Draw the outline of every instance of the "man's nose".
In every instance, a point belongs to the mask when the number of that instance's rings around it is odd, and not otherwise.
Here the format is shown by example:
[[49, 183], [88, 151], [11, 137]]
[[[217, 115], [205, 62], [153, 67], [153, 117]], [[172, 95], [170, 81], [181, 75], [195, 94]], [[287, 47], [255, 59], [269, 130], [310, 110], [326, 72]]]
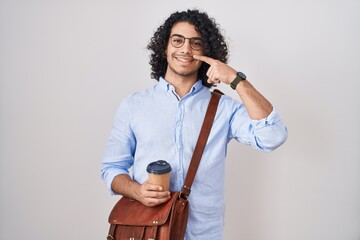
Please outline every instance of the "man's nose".
[[185, 39], [185, 41], [182, 47], [181, 48], [182, 51], [185, 52], [191, 52], [192, 50], [190, 42], [190, 39]]

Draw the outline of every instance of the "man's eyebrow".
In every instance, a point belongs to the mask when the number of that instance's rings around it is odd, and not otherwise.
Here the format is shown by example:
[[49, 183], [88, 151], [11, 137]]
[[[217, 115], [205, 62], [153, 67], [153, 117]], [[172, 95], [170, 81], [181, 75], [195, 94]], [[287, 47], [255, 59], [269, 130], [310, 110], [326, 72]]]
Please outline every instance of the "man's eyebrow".
[[174, 36], [178, 36], [183, 37], [187, 39], [196, 39], [203, 40], [203, 38], [201, 37], [192, 37], [188, 38], [180, 34], [175, 33], [171, 35], [171, 37]]

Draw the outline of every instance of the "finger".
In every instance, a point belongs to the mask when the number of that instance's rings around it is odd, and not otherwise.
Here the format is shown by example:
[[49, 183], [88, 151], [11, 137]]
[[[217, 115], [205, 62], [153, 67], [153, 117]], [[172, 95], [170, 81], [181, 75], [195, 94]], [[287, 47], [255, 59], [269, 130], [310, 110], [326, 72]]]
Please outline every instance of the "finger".
[[142, 185], [144, 186], [144, 190], [149, 191], [163, 191], [163, 187], [160, 185], [153, 184], [146, 182]]
[[153, 198], [149, 199], [148, 198], [145, 204], [146, 205], [150, 207], [156, 206], [166, 202], [171, 198], [170, 196], [166, 198], [157, 199]]
[[164, 191], [162, 192], [152, 192], [153, 196], [154, 194], [153, 198], [160, 199], [168, 199], [166, 198], [170, 197], [170, 192], [168, 191]]
[[168, 191], [156, 192], [158, 191], [146, 191], [148, 192], [144, 192], [144, 196], [143, 196], [144, 198], [159, 199], [166, 199], [170, 196], [170, 192]]
[[211, 78], [212, 71], [212, 67], [209, 67], [207, 71], [206, 76], [209, 76], [207, 77]]
[[193, 58], [197, 60], [199, 60], [205, 62], [210, 65], [212, 65], [216, 60], [212, 58], [206, 56], [198, 55], [193, 55]]
[[219, 82], [217, 80], [212, 78], [208, 78], [207, 82], [210, 84], [216, 84]]
[[211, 68], [211, 71], [208, 71], [208, 75], [207, 75], [211, 82], [214, 83], [219, 83], [219, 78], [217, 76], [216, 71], [213, 70], [211, 66], [209, 69], [210, 70]]

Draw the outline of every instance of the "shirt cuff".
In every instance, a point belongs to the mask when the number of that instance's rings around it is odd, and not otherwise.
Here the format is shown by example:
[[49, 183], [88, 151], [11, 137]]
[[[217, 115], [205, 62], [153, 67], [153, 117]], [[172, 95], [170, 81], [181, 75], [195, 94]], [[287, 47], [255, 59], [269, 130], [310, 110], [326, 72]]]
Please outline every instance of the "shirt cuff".
[[255, 128], [253, 129], [259, 130], [270, 125], [271, 125], [275, 124], [280, 121], [280, 116], [277, 111], [273, 108], [272, 112], [266, 117], [262, 119], [258, 120], [251, 120], [251, 125]]
[[113, 181], [116, 176], [120, 174], [124, 174], [129, 175], [129, 172], [125, 170], [121, 169], [111, 169], [106, 172], [106, 175], [103, 175], [103, 180], [104, 180], [106, 185], [108, 189], [112, 196], [113, 195], [119, 195], [119, 194], [113, 191], [111, 186]]

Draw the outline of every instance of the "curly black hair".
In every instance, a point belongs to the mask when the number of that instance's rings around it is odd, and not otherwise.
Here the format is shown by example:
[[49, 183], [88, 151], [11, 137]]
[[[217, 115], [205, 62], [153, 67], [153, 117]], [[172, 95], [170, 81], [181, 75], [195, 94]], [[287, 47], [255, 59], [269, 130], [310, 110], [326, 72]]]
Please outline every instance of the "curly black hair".
[[[204, 55], [221, 61], [222, 62], [227, 63], [228, 57], [228, 48], [223, 36], [220, 32], [218, 24], [204, 12], [200, 12], [197, 10], [186, 10], [188, 11], [177, 12], [173, 13], [156, 31], [150, 41], [147, 47], [151, 52], [150, 59], [150, 63], [152, 71], [151, 77], [157, 80], [161, 77], [165, 76], [165, 74], [167, 67], [167, 62], [166, 55], [164, 54], [172, 28], [177, 22], [187, 22], [195, 26], [195, 28], [201, 35], [204, 40]], [[201, 79], [204, 86], [211, 87], [212, 85], [207, 82], [208, 77], [205, 75], [210, 66], [206, 63], [204, 61], [198, 72], [198, 79]]]

